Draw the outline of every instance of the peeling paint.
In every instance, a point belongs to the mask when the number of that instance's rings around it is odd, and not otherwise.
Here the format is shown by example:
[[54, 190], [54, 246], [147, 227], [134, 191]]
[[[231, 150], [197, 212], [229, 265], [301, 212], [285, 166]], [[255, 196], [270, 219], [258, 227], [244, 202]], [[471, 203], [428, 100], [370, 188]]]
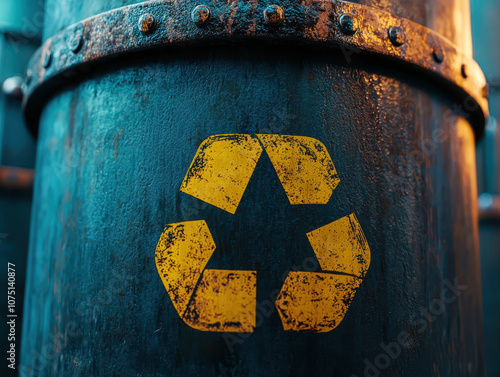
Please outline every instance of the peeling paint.
[[204, 331], [225, 332], [240, 332], [247, 333], [254, 331], [256, 320], [256, 296], [257, 272], [253, 271], [219, 270], [206, 270], [183, 318], [186, 323], [196, 329]]
[[256, 289], [257, 273], [253, 271], [215, 270], [204, 270], [216, 247], [207, 225], [205, 221], [195, 221], [168, 225], [161, 237], [156, 250], [156, 263], [159, 274], [178, 314], [190, 326], [201, 331], [246, 332], [252, 332], [255, 326], [256, 306]]
[[[256, 137], [243, 134], [212, 135], [201, 144], [182, 184], [180, 190], [230, 213], [235, 212], [264, 149], [267, 153], [291, 204], [327, 204], [340, 180], [332, 160], [325, 146], [314, 138], [298, 136], [260, 134]], [[256, 319], [257, 271], [223, 270], [204, 270], [216, 247], [207, 225], [204, 221], [167, 225], [156, 250], [156, 258], [158, 270], [171, 299], [180, 317], [191, 327], [202, 331], [223, 332], [254, 332]], [[294, 272], [289, 274], [275, 303], [278, 310], [285, 330], [296, 331], [327, 332], [334, 329], [342, 321], [357, 290], [367, 272], [370, 262], [370, 249], [356, 216], [352, 214], [307, 234], [324, 273]]]
[[253, 172], [262, 153], [262, 148], [257, 139], [249, 135], [236, 134], [232, 135], [215, 135], [205, 140], [199, 148], [180, 189], [184, 193], [188, 194], [233, 214], [235, 213]]
[[360, 224], [355, 214], [352, 214], [309, 233], [307, 235], [317, 257], [322, 269], [326, 271], [331, 271], [350, 274], [364, 279], [370, 264], [370, 249], [367, 241]]
[[275, 304], [281, 318], [283, 326], [286, 331], [316, 332], [327, 332], [336, 328], [343, 319], [362, 280], [351, 276], [322, 273], [300, 272], [290, 272], [278, 297]]
[[167, 225], [160, 239], [156, 249], [156, 265], [162, 281], [170, 297], [175, 308], [181, 315], [185, 312], [200, 277], [205, 267], [216, 248], [215, 244], [205, 221], [194, 221], [189, 222]]
[[309, 137], [277, 135], [267, 135], [259, 134], [259, 138], [262, 142], [287, 195], [291, 205], [308, 204], [327, 204], [340, 180], [332, 160], [325, 146], [317, 140]]

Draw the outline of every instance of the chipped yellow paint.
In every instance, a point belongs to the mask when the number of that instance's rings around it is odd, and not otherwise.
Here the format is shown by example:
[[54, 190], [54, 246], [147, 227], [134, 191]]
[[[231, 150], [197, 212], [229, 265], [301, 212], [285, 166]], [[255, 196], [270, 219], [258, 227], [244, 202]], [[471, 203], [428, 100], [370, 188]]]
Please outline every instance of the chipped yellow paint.
[[205, 221], [194, 221], [167, 225], [161, 237], [157, 246], [155, 256], [157, 268], [162, 281], [170, 297], [177, 312], [182, 316], [186, 309], [200, 277], [216, 247], [208, 227]]
[[370, 264], [370, 249], [367, 241], [360, 224], [354, 213], [341, 219], [322, 227], [307, 234], [307, 236], [323, 270], [351, 274], [364, 279]]
[[208, 227], [205, 221], [193, 221], [168, 225], [162, 235], [156, 249], [156, 265], [162, 281], [179, 316], [188, 324], [195, 329], [207, 331], [240, 332], [252, 332], [255, 326], [256, 306], [256, 271], [204, 270], [216, 247]]
[[212, 135], [201, 144], [186, 176], [181, 186], [181, 191], [195, 197], [232, 214], [235, 213], [263, 150], [258, 140], [250, 135], [240, 134]]
[[301, 272], [290, 272], [275, 303], [285, 331], [318, 332], [327, 332], [333, 330], [341, 323], [362, 280], [351, 276], [323, 273]]
[[317, 140], [309, 137], [279, 135], [259, 134], [258, 137], [261, 141], [274, 167], [289, 200], [292, 205], [307, 204], [326, 204], [330, 199], [334, 190], [340, 181], [335, 167], [325, 146]]
[[204, 331], [225, 332], [238, 332], [247, 333], [254, 331], [256, 320], [256, 293], [257, 275], [256, 271], [222, 270], [205, 270], [203, 276], [183, 318], [187, 324], [196, 329]]
[[[291, 204], [326, 204], [340, 181], [330, 156], [324, 145], [316, 139], [300, 136], [227, 134], [211, 136], [202, 143], [181, 186], [181, 191], [233, 214], [237, 209], [257, 164], [264, 150], [268, 155]], [[163, 283], [179, 315], [185, 323], [197, 330], [217, 332], [253, 332], [256, 325], [257, 271], [250, 271], [205, 269], [216, 247], [205, 220], [168, 225], [161, 237], [156, 250], [156, 264]], [[275, 303], [284, 328], [289, 331], [324, 332], [331, 331], [341, 323], [370, 265], [370, 249], [357, 217], [353, 214], [308, 233], [307, 236], [323, 271], [319, 272], [290, 272]]]

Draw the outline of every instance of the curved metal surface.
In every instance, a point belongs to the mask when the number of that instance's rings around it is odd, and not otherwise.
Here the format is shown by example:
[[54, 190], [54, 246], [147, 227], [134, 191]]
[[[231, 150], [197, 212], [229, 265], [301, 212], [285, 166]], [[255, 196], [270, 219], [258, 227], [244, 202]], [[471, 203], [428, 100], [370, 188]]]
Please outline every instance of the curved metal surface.
[[[480, 281], [477, 245], [477, 215], [474, 158], [474, 136], [468, 121], [449, 110], [455, 103], [410, 76], [392, 76], [389, 69], [368, 73], [365, 66], [331, 57], [327, 51], [304, 55], [288, 50], [244, 47], [166, 52], [146, 60], [138, 57], [101, 71], [50, 100], [41, 117], [36, 181], [28, 307], [31, 314], [26, 323], [21, 376], [111, 375], [196, 376], [216, 377], [221, 375], [263, 376], [364, 375], [364, 360], [374, 363], [386, 355], [381, 343], [400, 349], [400, 355], [383, 372], [388, 376], [421, 377], [434, 369], [434, 376], [482, 376]], [[326, 146], [341, 180], [328, 205], [291, 206], [270, 160], [263, 157], [234, 216], [179, 190], [201, 142], [214, 135], [235, 133], [299, 135], [315, 138]], [[218, 248], [207, 268], [257, 271], [260, 323], [252, 334], [201, 332], [188, 327], [174, 309], [155, 266], [155, 249], [166, 224], [206, 220]], [[274, 290], [282, 287], [285, 272], [315, 268], [315, 257], [305, 234], [351, 213], [356, 213], [371, 249], [371, 266], [341, 325], [327, 334], [303, 334], [284, 331], [274, 305]], [[454, 295], [448, 285], [468, 286]], [[42, 351], [56, 345], [57, 357]], [[400, 336], [412, 339], [397, 346]], [[444, 290], [447, 304], [440, 297]]]
[[[134, 54], [92, 67], [82, 80], [60, 80], [68, 85], [47, 98], [39, 123], [37, 174], [35, 180], [27, 306], [20, 373], [21, 377], [110, 376], [184, 377], [257, 376], [283, 377], [387, 375], [395, 377], [484, 376], [478, 243], [478, 217], [473, 131], [464, 113], [455, 109], [465, 103], [440, 89], [442, 81], [431, 82], [383, 59], [348, 59], [330, 49], [295, 47], [305, 38], [290, 37], [291, 43], [211, 43], [208, 33], [206, 47], [152, 49], [152, 54]], [[89, 41], [110, 43], [110, 50], [129, 40], [131, 34], [108, 34], [132, 26], [136, 41], [162, 39], [163, 12], [149, 13], [138, 25], [142, 12], [133, 12], [112, 30], [104, 19], [87, 43], [68, 41], [68, 53], [82, 56]], [[352, 216], [370, 248], [339, 270], [329, 251], [329, 225]], [[242, 282], [244, 300], [223, 301], [238, 320], [216, 324], [203, 308], [214, 284], [230, 277], [232, 284], [217, 284], [218, 293], [232, 293], [233, 283]], [[312, 150], [294, 142], [301, 138], [315, 141], [330, 157], [315, 158], [326, 170], [292, 169]], [[125, 1], [79, 2], [69, 1], [53, 12], [59, 18], [77, 20], [82, 8]], [[295, 304], [318, 299], [314, 286], [332, 290], [345, 298], [334, 308]], [[189, 4], [180, 4], [188, 18], [179, 25], [202, 35], [221, 22], [213, 6], [209, 24], [200, 29], [192, 22]], [[302, 321], [303, 313], [328, 317], [329, 333], [310, 333], [311, 321]], [[285, 20], [276, 30], [255, 22], [263, 40], [272, 41], [291, 20], [283, 4]], [[332, 179], [319, 197], [293, 193], [315, 193], [321, 175]], [[438, 17], [428, 2], [412, 2], [411, 7]], [[55, 51], [46, 61], [48, 75], [62, 57]], [[343, 282], [324, 274], [340, 272], [353, 275]], [[230, 149], [209, 148], [214, 140], [230, 143]], [[251, 319], [244, 309], [251, 298], [256, 308]], [[386, 29], [379, 37], [396, 49], [404, 48], [394, 46]], [[272, 8], [267, 17], [279, 24], [281, 16]], [[248, 21], [264, 19], [263, 7]], [[205, 25], [206, 13], [192, 18]], [[392, 37], [398, 45], [401, 36], [393, 29]], [[232, 145], [236, 133], [245, 143]], [[224, 7], [243, 9], [243, 2]], [[348, 17], [342, 28], [352, 31]]]
[[[32, 129], [36, 129], [39, 114], [47, 96], [57, 88], [67, 83], [68, 78], [89, 71], [87, 65], [100, 62], [126, 54], [175, 45], [202, 45], [226, 43], [248, 40], [259, 40], [274, 43], [297, 43], [311, 45], [322, 48], [338, 47], [352, 51], [369, 53], [403, 63], [420, 75], [429, 74], [430, 78], [441, 79], [452, 88], [472, 115], [471, 119], [478, 135], [481, 135], [488, 112], [488, 88], [482, 71], [474, 60], [461, 53], [451, 42], [431, 30], [416, 23], [367, 6], [339, 1], [326, 1], [316, 2], [311, 5], [299, 5], [291, 0], [278, 3], [284, 11], [284, 19], [276, 24], [265, 21], [266, 4], [245, 3], [234, 7], [226, 3], [214, 3], [210, 5], [211, 17], [206, 25], [200, 27], [192, 18], [192, 13], [198, 4], [194, 1], [165, 1], [161, 0], [128, 6], [101, 14], [71, 26], [46, 41], [33, 57], [28, 74], [29, 78], [26, 87], [26, 117]], [[146, 15], [154, 17], [154, 30], [141, 32], [142, 24], [140, 19]], [[341, 20], [344, 15], [352, 19], [354, 29], [350, 32], [342, 28]], [[398, 31], [397, 41], [390, 34]]]

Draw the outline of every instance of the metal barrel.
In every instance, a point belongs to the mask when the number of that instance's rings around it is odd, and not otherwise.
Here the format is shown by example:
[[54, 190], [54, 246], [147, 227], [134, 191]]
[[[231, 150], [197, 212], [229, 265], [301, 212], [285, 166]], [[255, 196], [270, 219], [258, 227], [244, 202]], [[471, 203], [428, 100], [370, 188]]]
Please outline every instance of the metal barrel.
[[486, 80], [472, 57], [468, 1], [391, 1], [238, 2], [150, 1], [143, 3], [107, 1], [92, 2], [47, 0], [45, 43], [32, 59], [24, 111], [38, 142], [29, 272], [21, 376], [381, 376], [482, 376], [484, 372], [476, 173], [474, 147], [488, 117]]

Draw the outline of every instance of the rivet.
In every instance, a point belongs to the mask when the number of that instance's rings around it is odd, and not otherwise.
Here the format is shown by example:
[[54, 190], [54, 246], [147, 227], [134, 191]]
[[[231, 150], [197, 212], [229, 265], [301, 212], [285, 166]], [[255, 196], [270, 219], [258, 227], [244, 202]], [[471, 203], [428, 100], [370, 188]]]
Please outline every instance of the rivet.
[[194, 8], [194, 9], [191, 14], [191, 18], [192, 20], [196, 25], [200, 27], [208, 25], [211, 19], [212, 14], [211, 9], [207, 6], [203, 5], [199, 5]]
[[463, 78], [467, 78], [468, 76], [467, 72], [467, 68], [465, 64], [462, 64], [461, 69], [461, 73], [463, 77]]
[[52, 53], [50, 51], [46, 51], [43, 56], [43, 67], [45, 68], [49, 68], [51, 64], [52, 60]]
[[141, 16], [140, 20], [138, 25], [141, 32], [146, 35], [151, 33], [155, 30], [156, 26], [156, 20], [154, 16], [150, 14], [146, 14]]
[[404, 44], [405, 42], [405, 35], [403, 29], [399, 27], [395, 26], [394, 26], [388, 29], [388, 35], [391, 42], [394, 46], [398, 47]]
[[24, 82], [23, 78], [18, 76], [14, 76], [9, 78], [4, 81], [2, 86], [2, 90], [4, 94], [10, 97], [17, 98], [22, 98], [23, 93], [22, 88]]
[[83, 41], [83, 26], [79, 23], [74, 29], [69, 41], [68, 42], [68, 47], [73, 53], [77, 53], [80, 49], [82, 47]]
[[487, 84], [483, 87], [482, 91], [483, 97], [487, 99], [489, 98], [489, 85]]
[[439, 46], [435, 46], [432, 53], [434, 60], [438, 63], [442, 63], [444, 60], [444, 54], [442, 48]]
[[264, 11], [264, 18], [266, 23], [270, 25], [277, 26], [282, 24], [283, 23], [285, 18], [285, 14], [284, 10], [281, 6], [275, 5], [269, 5]]
[[25, 81], [25, 85], [28, 86], [32, 83], [33, 73], [31, 69], [28, 69], [27, 72], [27, 76]]
[[347, 35], [352, 35], [356, 33], [357, 29], [357, 21], [352, 14], [343, 14], [340, 18], [340, 26], [343, 33]]

